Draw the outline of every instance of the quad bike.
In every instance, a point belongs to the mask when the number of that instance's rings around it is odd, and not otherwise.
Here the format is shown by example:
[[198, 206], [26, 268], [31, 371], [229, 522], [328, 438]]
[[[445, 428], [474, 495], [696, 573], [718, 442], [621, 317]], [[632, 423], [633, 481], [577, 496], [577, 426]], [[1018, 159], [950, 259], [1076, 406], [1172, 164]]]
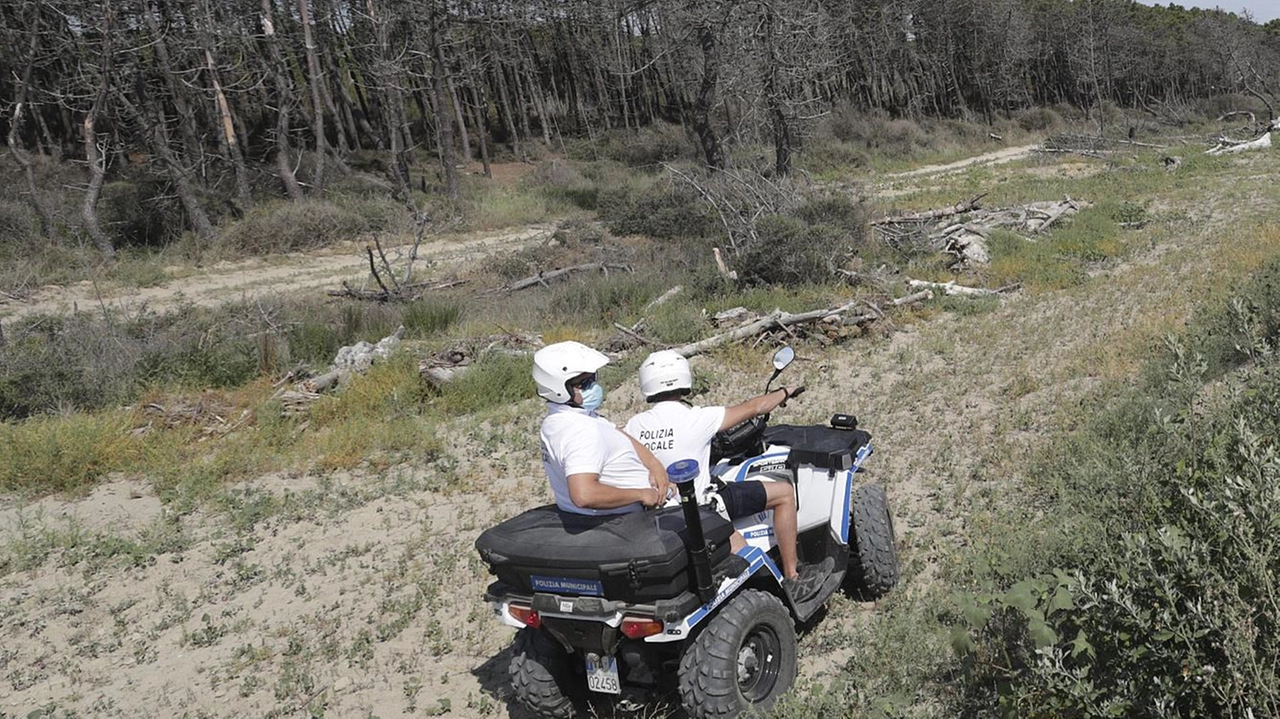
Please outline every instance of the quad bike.
[[[517, 700], [543, 717], [572, 717], [586, 701], [609, 697], [630, 707], [675, 687], [686, 712], [693, 718], [733, 717], [748, 709], [765, 710], [793, 685], [797, 667], [796, 625], [808, 621], [841, 585], [870, 599], [889, 591], [899, 578], [891, 517], [883, 487], [854, 481], [872, 450], [869, 433], [858, 429], [852, 415], [835, 414], [830, 426], [768, 426], [765, 416], [722, 432], [712, 445], [712, 476], [721, 483], [754, 480], [792, 482], [797, 498], [800, 557], [810, 563], [833, 557], [835, 567], [815, 595], [791, 597], [777, 563], [771, 510], [730, 522], [709, 507], [697, 505], [693, 480], [699, 473], [696, 460], [674, 462], [667, 470], [680, 491], [681, 507], [619, 515], [589, 516], [562, 512], [552, 505], [529, 510], [482, 533], [475, 545], [497, 579], [484, 594], [499, 622], [517, 629], [509, 672]], [[775, 370], [765, 390], [795, 356], [786, 346], [774, 356]], [[729, 539], [736, 527], [748, 545], [732, 554]]]

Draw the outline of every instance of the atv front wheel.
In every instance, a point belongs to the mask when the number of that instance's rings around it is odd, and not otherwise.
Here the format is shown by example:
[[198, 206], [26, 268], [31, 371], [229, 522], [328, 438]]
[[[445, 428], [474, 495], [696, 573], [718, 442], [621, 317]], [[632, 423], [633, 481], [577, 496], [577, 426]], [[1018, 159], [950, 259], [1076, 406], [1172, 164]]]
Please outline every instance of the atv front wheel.
[[575, 706], [570, 697], [569, 684], [571, 677], [569, 657], [562, 647], [538, 630], [531, 628], [523, 628], [517, 634], [514, 643], [514, 651], [509, 667], [509, 676], [516, 696], [520, 703], [539, 715], [551, 719], [566, 719], [575, 716]]
[[875, 599], [882, 596], [895, 586], [899, 578], [899, 564], [894, 539], [894, 530], [884, 487], [874, 484], [869, 484], [858, 488], [854, 497], [852, 511], [851, 561], [849, 571], [850, 588], [864, 598]]
[[774, 704], [779, 696], [790, 688], [796, 676], [797, 660], [796, 636], [790, 615], [780, 600], [774, 596], [757, 590], [748, 590], [732, 600], [714, 617], [686, 650], [679, 666], [679, 691], [684, 708], [693, 719], [715, 719], [735, 716], [748, 709], [765, 710]]

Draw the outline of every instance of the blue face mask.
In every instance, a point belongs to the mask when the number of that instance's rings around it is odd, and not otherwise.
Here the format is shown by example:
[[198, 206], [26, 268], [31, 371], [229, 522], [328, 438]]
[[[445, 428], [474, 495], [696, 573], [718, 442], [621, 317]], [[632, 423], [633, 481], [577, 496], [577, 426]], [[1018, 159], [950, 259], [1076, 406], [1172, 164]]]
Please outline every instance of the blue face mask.
[[581, 389], [582, 401], [582, 408], [590, 411], [594, 411], [599, 408], [602, 404], [605, 394], [603, 386], [598, 382], [592, 382], [589, 387]]

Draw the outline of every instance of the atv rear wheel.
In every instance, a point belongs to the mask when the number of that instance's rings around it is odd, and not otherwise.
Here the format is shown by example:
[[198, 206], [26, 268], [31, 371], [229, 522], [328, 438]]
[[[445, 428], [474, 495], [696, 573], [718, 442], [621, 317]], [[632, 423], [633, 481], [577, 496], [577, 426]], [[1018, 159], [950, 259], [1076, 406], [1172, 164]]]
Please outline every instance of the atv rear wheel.
[[540, 631], [532, 628], [524, 628], [517, 633], [512, 657], [509, 667], [509, 676], [517, 699], [525, 706], [540, 716], [552, 719], [566, 719], [575, 716], [575, 706], [570, 696], [571, 669], [568, 655], [564, 649]]
[[730, 601], [708, 624], [685, 651], [679, 670], [679, 691], [684, 708], [693, 719], [709, 719], [735, 716], [747, 709], [765, 710], [774, 704], [779, 696], [791, 688], [795, 678], [797, 663], [796, 635], [790, 615], [780, 600], [774, 596], [757, 590], [748, 590]]
[[888, 592], [898, 582], [900, 570], [894, 539], [894, 529], [884, 487], [874, 484], [868, 484], [858, 488], [853, 499], [851, 550], [849, 573], [849, 587], [857, 594], [868, 599], [879, 598]]

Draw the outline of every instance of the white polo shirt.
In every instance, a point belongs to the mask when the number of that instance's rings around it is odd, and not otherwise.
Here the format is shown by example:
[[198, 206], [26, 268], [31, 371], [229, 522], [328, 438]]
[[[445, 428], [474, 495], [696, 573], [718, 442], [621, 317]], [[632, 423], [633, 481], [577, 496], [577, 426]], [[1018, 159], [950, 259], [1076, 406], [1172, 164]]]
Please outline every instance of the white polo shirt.
[[627, 436], [610, 422], [587, 410], [562, 404], [548, 403], [548, 413], [542, 424], [540, 433], [543, 464], [554, 494], [557, 506], [564, 511], [590, 515], [618, 514], [642, 510], [642, 504], [637, 502], [613, 509], [594, 509], [578, 507], [570, 499], [567, 476], [583, 473], [599, 474], [601, 484], [626, 489], [642, 489], [650, 487], [649, 474]]
[[[720, 429], [725, 417], [725, 407], [693, 407], [678, 401], [658, 402], [650, 409], [633, 417], [626, 425], [626, 432], [650, 449], [664, 466], [683, 459], [696, 459], [699, 465], [699, 474], [695, 482], [699, 503], [706, 503], [711, 488], [709, 468], [710, 444], [713, 437]], [[667, 504], [678, 504], [680, 499], [676, 496]]]

